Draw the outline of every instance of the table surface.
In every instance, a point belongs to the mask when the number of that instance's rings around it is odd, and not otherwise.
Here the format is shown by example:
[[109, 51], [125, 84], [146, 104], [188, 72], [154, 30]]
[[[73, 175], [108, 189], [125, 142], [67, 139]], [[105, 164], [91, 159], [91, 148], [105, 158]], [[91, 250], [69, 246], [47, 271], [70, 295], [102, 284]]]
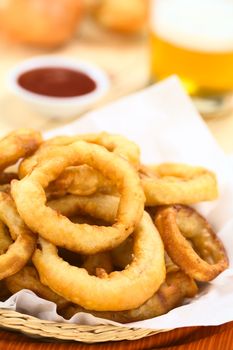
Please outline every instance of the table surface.
[[[108, 94], [98, 105], [98, 106], [142, 88], [146, 86], [148, 82], [148, 50], [147, 43], [143, 35], [131, 38], [110, 34], [89, 25], [84, 26], [77, 36], [65, 46], [54, 51], [44, 51], [34, 48], [24, 47], [18, 44], [13, 44], [5, 40], [0, 38], [0, 55], [1, 59], [0, 68], [0, 109], [1, 113], [0, 122], [0, 136], [15, 128], [27, 126], [44, 131], [63, 125], [69, 121], [49, 120], [31, 110], [26, 104], [8, 92], [6, 85], [6, 77], [9, 69], [21, 60], [37, 55], [50, 54], [57, 54], [87, 60], [96, 63], [107, 72], [111, 80], [111, 88]], [[233, 128], [233, 110], [226, 116], [206, 121], [209, 128], [220, 145], [227, 153], [233, 152], [233, 140], [232, 136]]]
[[[72, 41], [65, 46], [55, 51], [44, 51], [33, 48], [23, 47], [0, 39], [0, 109], [1, 113], [0, 122], [0, 136], [15, 128], [28, 126], [44, 131], [63, 125], [68, 122], [45, 119], [33, 111], [24, 103], [8, 92], [5, 81], [8, 70], [20, 60], [43, 54], [60, 54], [71, 57], [88, 60], [96, 63], [108, 73], [112, 83], [110, 92], [98, 105], [104, 104], [121, 96], [140, 89], [146, 86], [148, 81], [148, 52], [145, 37], [126, 38], [121, 36], [113, 35], [88, 27], [81, 31]], [[175, 350], [213, 349], [213, 343], [215, 349], [232, 349], [231, 342], [233, 335], [233, 327], [231, 323], [218, 327], [202, 327], [197, 330], [192, 328], [169, 332], [156, 338], [151, 337], [145, 340], [132, 343], [122, 342], [114, 346], [120, 349], [144, 349], [155, 348]], [[54, 344], [38, 343], [22, 335], [0, 331], [0, 349], [8, 350], [39, 349], [87, 349], [91, 347], [77, 344]], [[208, 120], [207, 124], [220, 146], [228, 153], [233, 152], [233, 112], [223, 118]], [[105, 344], [100, 350], [114, 349], [113, 344]]]

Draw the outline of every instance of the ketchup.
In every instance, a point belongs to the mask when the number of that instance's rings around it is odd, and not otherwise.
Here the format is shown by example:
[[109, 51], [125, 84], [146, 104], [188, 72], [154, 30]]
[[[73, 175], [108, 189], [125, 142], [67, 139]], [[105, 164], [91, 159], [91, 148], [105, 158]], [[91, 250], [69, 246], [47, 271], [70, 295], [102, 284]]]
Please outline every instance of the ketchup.
[[53, 97], [60, 97], [60, 98], [81, 96], [90, 93], [96, 89], [96, 82], [93, 80], [85, 73], [67, 68], [59, 67], [44, 67], [30, 70], [20, 75], [18, 79], [18, 82], [20, 86], [29, 91], [38, 94]]

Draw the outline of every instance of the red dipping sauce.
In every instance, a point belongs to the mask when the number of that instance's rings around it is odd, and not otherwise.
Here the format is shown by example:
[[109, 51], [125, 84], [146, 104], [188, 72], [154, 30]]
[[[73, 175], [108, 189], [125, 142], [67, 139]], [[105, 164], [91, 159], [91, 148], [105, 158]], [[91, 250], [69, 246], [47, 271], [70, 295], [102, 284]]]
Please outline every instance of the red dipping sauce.
[[95, 81], [86, 74], [80, 71], [75, 70], [67, 68], [59, 67], [44, 67], [30, 70], [20, 75], [18, 79], [18, 84], [23, 88], [33, 93], [46, 96], [64, 98], [81, 96], [93, 92], [97, 86]]

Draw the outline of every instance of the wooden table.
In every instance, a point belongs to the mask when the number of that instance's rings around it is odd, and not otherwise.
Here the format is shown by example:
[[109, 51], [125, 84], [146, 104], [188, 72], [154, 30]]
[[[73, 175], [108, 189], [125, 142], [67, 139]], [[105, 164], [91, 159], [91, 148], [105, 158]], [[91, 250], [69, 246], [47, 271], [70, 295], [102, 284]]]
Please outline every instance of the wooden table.
[[[8, 71], [13, 65], [23, 59], [42, 54], [60, 54], [95, 62], [108, 72], [112, 83], [112, 88], [102, 104], [139, 89], [147, 85], [148, 79], [148, 53], [145, 38], [141, 37], [129, 39], [110, 35], [97, 30], [90, 30], [90, 27], [84, 27], [82, 31], [66, 46], [53, 52], [43, 51], [11, 44], [0, 39], [0, 135], [19, 127], [32, 127], [43, 131], [66, 124], [57, 120], [47, 120], [29, 109], [27, 105], [8, 93], [5, 82], [5, 78]], [[111, 349], [129, 350], [156, 348], [171, 350], [217, 349], [232, 350], [231, 340], [233, 336], [233, 324], [229, 323], [218, 327], [195, 327], [178, 330], [132, 342], [122, 342], [115, 344], [110, 343], [90, 346], [73, 343], [38, 343], [31, 339], [19, 334], [0, 331], [0, 349], [9, 350], [38, 349], [63, 350], [80, 349], [84, 350], [92, 348], [104, 350]], [[233, 112], [224, 118], [206, 121], [208, 126], [222, 148], [228, 153], [233, 152]]]

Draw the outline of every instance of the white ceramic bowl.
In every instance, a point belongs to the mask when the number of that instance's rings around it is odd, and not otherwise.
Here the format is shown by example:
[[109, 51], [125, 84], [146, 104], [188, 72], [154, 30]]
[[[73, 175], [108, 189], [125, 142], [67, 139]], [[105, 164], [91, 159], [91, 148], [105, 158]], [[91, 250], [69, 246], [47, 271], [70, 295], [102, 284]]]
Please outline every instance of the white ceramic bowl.
[[[106, 74], [100, 69], [94, 65], [86, 62], [60, 56], [39, 56], [22, 62], [9, 71], [7, 78], [7, 85], [9, 90], [26, 102], [43, 116], [63, 119], [78, 116], [92, 106], [105, 95], [109, 88], [109, 80]], [[91, 92], [81, 96], [73, 97], [50, 97], [31, 92], [19, 85], [18, 78], [24, 73], [33, 69], [44, 67], [58, 67], [67, 68], [81, 72], [89, 76], [96, 84], [96, 88]]]

